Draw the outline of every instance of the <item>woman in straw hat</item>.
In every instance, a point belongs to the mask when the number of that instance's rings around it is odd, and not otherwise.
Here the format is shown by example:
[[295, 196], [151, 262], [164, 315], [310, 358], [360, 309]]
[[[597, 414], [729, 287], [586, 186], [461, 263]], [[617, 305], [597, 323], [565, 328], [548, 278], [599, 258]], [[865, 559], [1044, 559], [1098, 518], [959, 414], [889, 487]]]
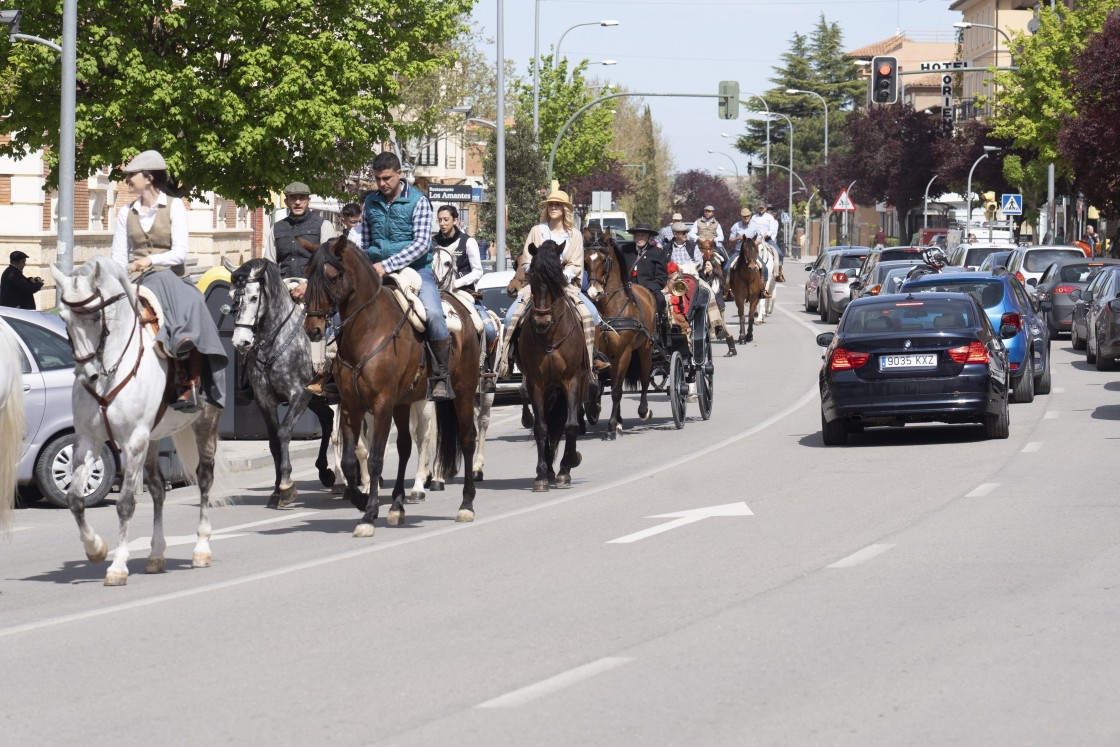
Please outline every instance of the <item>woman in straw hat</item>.
[[201, 294], [186, 276], [185, 264], [188, 253], [188, 216], [185, 206], [172, 189], [165, 160], [158, 151], [148, 150], [141, 153], [123, 168], [128, 186], [137, 199], [119, 213], [112, 244], [112, 258], [138, 277], [137, 282], [155, 295], [162, 308], [162, 318], [156, 341], [168, 355], [179, 362], [179, 392], [171, 408], [185, 412], [195, 412], [201, 409], [202, 396], [218, 407], [223, 406], [224, 373], [228, 360], [214, 321]]
[[[582, 279], [584, 270], [584, 249], [582, 235], [574, 229], [573, 212], [574, 207], [565, 191], [555, 189], [541, 203], [541, 222], [530, 230], [523, 249], [517, 261], [527, 266], [532, 260], [527, 250], [530, 244], [539, 246], [547, 240], [566, 245], [561, 259], [564, 273], [569, 280]], [[579, 286], [569, 283], [567, 290], [570, 297], [579, 302], [574, 305], [582, 320], [588, 356], [591, 363], [590, 376], [594, 384], [598, 382], [597, 370], [610, 367], [608, 362], [596, 358], [594, 345], [596, 330], [600, 322], [599, 314], [592, 302], [579, 290]], [[523, 316], [526, 307], [525, 300], [530, 296], [530, 287], [526, 285], [507, 311], [502, 350], [502, 358], [498, 372], [499, 378], [508, 378], [510, 366], [510, 341]]]

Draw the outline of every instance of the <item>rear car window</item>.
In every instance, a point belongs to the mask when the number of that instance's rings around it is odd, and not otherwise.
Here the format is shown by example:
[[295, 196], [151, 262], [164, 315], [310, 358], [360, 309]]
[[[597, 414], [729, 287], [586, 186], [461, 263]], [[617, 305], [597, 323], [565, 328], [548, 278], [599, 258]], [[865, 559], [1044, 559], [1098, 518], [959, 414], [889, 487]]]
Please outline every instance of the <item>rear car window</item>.
[[916, 257], [921, 257], [924, 250], [920, 248], [895, 248], [893, 249], [886, 249], [881, 252], [879, 259], [882, 261], [906, 259], [910, 259]]
[[1078, 250], [1052, 249], [1054, 250], [1038, 250], [1026, 252], [1023, 264], [1024, 268], [1030, 272], [1043, 272], [1051, 263], [1079, 255], [1084, 256], [1084, 254]]
[[907, 287], [907, 292], [956, 292], [970, 294], [985, 308], [992, 308], [1002, 304], [1005, 295], [1003, 282], [997, 280], [991, 281], [970, 281], [963, 281], [913, 284]]
[[866, 255], [838, 255], [832, 268], [837, 269], [855, 269], [860, 267], [866, 258]]
[[999, 251], [996, 247], [977, 247], [968, 249], [962, 265], [967, 266], [978, 267], [988, 256]]
[[40, 371], [46, 371], [73, 368], [74, 363], [69, 343], [64, 337], [37, 325], [15, 318], [5, 319], [30, 350]]
[[1063, 282], [1070, 282], [1085, 283], [1089, 282], [1103, 269], [1104, 265], [1100, 264], [1092, 264], [1087, 263], [1083, 264], [1067, 265], [1060, 268], [1060, 280]]
[[868, 333], [971, 328], [977, 326], [973, 308], [969, 303], [953, 299], [933, 299], [929, 301], [911, 300], [877, 304], [865, 304], [849, 308], [845, 314], [843, 327], [845, 333]]

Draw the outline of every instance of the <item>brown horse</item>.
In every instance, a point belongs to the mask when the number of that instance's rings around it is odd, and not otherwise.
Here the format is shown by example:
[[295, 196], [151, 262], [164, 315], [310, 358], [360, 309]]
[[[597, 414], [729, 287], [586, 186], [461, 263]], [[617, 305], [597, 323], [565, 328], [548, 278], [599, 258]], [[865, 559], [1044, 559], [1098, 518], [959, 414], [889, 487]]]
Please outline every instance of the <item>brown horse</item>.
[[721, 294], [724, 286], [723, 269], [724, 258], [720, 255], [716, 248], [715, 240], [710, 238], [698, 238], [697, 244], [702, 256], [702, 266], [696, 269], [701, 277], [712, 289], [713, 293]]
[[[753, 327], [758, 305], [764, 289], [764, 284], [761, 269], [758, 264], [758, 246], [755, 240], [744, 236], [741, 239], [741, 249], [739, 258], [730, 271], [729, 283], [739, 317], [740, 332], [738, 342], [743, 344], [753, 342]], [[745, 305], [748, 313], [744, 316]], [[744, 324], [746, 324], [746, 332], [744, 335]]]
[[[563, 272], [560, 257], [566, 246], [547, 239], [540, 247], [530, 244], [529, 251], [533, 258], [529, 272], [531, 295], [527, 301], [531, 305], [514, 354], [524, 379], [534, 416], [534, 434], [538, 450], [537, 472], [533, 485], [533, 492], [547, 492], [551, 484], [559, 488], [571, 487], [570, 471], [582, 461], [576, 446], [580, 409], [591, 363], [587, 358], [581, 318], [565, 290], [569, 282]], [[553, 464], [562, 436], [565, 444], [559, 472], [554, 472]]]
[[[396, 423], [399, 463], [388, 519], [390, 526], [404, 523], [405, 470], [413, 447], [409, 426], [410, 405], [424, 398], [428, 369], [424, 338], [414, 330], [392, 294], [382, 291], [382, 281], [365, 255], [343, 237], [323, 243], [313, 255], [307, 269], [306, 313], [305, 328], [313, 342], [324, 337], [326, 322], [337, 312], [343, 317], [335, 364], [335, 376], [341, 395], [342, 468], [347, 481], [345, 495], [364, 515], [354, 531], [354, 537], [372, 537], [379, 508], [378, 490], [391, 423]], [[472, 328], [452, 336], [448, 367], [455, 400], [436, 402], [438, 465], [445, 478], [457, 474], [461, 456], [465, 463], [463, 499], [455, 521], [473, 521], [474, 478], [471, 468], [476, 442], [473, 398], [479, 382], [480, 343]], [[373, 415], [373, 438], [368, 454], [369, 495], [363, 494], [355, 448], [367, 412]], [[460, 302], [452, 296], [444, 296], [467, 325], [470, 317]]]
[[640, 386], [641, 398], [637, 412], [643, 421], [651, 417], [647, 402], [652, 364], [652, 347], [651, 334], [655, 328], [656, 300], [648, 287], [630, 284], [625, 276], [626, 266], [608, 230], [601, 245], [592, 245], [585, 249], [585, 264], [589, 281], [588, 296], [597, 306], [603, 318], [603, 331], [599, 339], [599, 348], [610, 360], [611, 394], [613, 405], [606, 436], [609, 441], [622, 434], [621, 401], [624, 387], [633, 390]]

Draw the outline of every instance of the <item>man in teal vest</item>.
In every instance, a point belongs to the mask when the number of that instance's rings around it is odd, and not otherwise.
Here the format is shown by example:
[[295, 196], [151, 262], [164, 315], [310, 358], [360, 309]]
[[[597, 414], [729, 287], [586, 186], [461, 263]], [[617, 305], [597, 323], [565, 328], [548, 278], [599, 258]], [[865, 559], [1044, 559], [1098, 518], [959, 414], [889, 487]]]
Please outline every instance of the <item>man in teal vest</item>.
[[442, 301], [431, 267], [430, 243], [433, 235], [433, 211], [430, 202], [422, 192], [401, 179], [401, 162], [393, 152], [383, 152], [374, 159], [372, 166], [377, 189], [366, 198], [362, 213], [362, 244], [379, 276], [409, 267], [418, 272], [422, 281], [419, 296], [427, 314], [427, 333], [431, 354], [430, 397], [433, 401], [450, 400], [453, 396], [448, 378], [449, 333], [443, 311]]

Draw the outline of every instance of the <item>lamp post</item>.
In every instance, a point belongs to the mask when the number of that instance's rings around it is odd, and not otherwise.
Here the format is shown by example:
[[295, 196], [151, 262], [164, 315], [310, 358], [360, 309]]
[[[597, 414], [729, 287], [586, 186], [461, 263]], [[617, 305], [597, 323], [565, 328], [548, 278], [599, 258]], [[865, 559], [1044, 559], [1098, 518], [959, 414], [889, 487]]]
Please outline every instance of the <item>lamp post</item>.
[[[848, 235], [848, 213], [846, 210], [843, 214], [843, 231], [844, 243], [850, 246], [850, 241]], [[848, 186], [845, 191], [851, 200], [851, 189], [858, 180], [853, 180]], [[856, 204], [852, 201], [853, 207]]]
[[726, 153], [709, 149], [707, 154], [712, 154], [721, 155], [728, 158], [732, 164], [736, 178], [737, 185], [740, 177], [737, 164], [731, 155]]
[[[1007, 43], [1008, 47], [1010, 51], [1012, 41], [1006, 32], [994, 25], [989, 24], [961, 21], [953, 24], [954, 28], [962, 30], [973, 28], [981, 28], [993, 30], [1003, 36]], [[998, 58], [999, 49], [998, 44], [993, 44], [993, 56], [994, 54], [993, 67], [999, 69]], [[1011, 63], [1014, 64], [1014, 59]]]
[[992, 153], [1000, 151], [1000, 147], [983, 145], [984, 152], [973, 164], [968, 174], [966, 192], [966, 237], [971, 228], [971, 209], [972, 195], [971, 186], [973, 173], [977, 165]]
[[788, 205], [787, 209], [790, 215], [790, 221], [786, 225], [786, 244], [788, 250], [790, 242], [790, 234], [792, 219], [793, 172], [794, 128], [792, 121], [788, 116], [777, 112], [768, 112], [768, 117], [773, 116], [780, 117], [786, 121], [789, 132], [789, 164], [788, 168], [789, 174]]
[[561, 35], [554, 50], [553, 61], [553, 69], [558, 68], [558, 61], [560, 57], [560, 48], [565, 37], [569, 32], [576, 28], [586, 26], [617, 27], [620, 23], [616, 20], [610, 20], [605, 20], [579, 23], [574, 24], [566, 29]]
[[[539, 74], [540, 54], [539, 46], [540, 34], [540, 0], [535, 0], [534, 33], [534, 52], [533, 71], [534, 75], [533, 94], [533, 129], [535, 141], [539, 138], [539, 108], [540, 78]], [[605, 27], [611, 27], [619, 25], [618, 21], [605, 19], [597, 22], [588, 22], [575, 25], [566, 29], [559, 39], [561, 43], [566, 34], [574, 28], [587, 25], [597, 25]], [[559, 41], [554, 51], [553, 65], [555, 69], [559, 50]]]
[[932, 184], [939, 175], [935, 174], [927, 184], [924, 194], [923, 203], [923, 228], [928, 228], [928, 200], [929, 190]]
[[[603, 59], [605, 60], [592, 61], [587, 64], [592, 65], [613, 66], [618, 64], [617, 60], [611, 59]], [[574, 68], [569, 73], [568, 81], [570, 82], [574, 76]]]
[[807, 90], [790, 88], [785, 91], [788, 94], [801, 94], [814, 96], [820, 100], [824, 109], [824, 162], [827, 167], [829, 160], [829, 124], [828, 126], [829, 113], [828, 102], [823, 96], [815, 92]]

